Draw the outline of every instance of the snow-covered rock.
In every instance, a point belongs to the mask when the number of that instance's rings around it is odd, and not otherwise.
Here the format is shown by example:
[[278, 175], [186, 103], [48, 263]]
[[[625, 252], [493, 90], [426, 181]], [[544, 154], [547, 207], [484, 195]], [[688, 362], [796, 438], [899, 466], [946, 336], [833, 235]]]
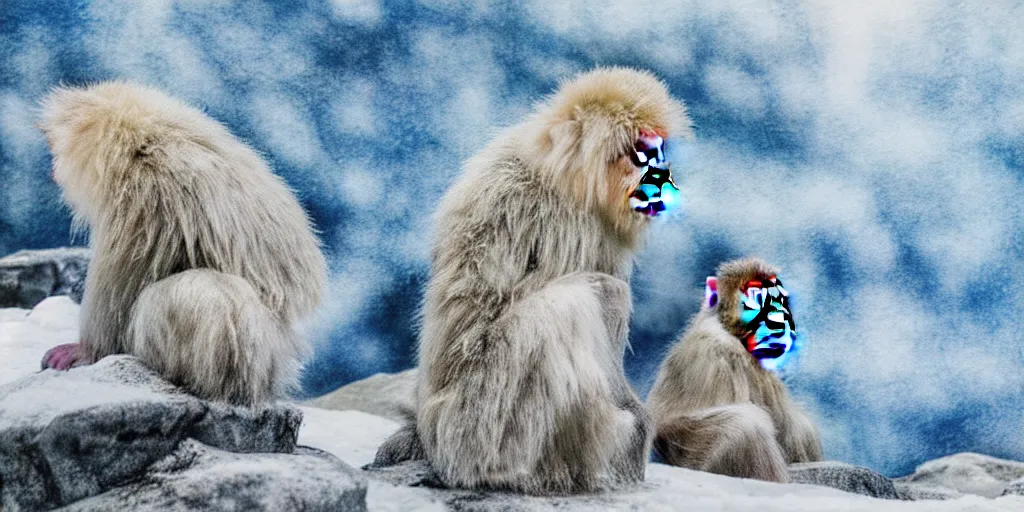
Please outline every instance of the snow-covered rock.
[[965, 495], [962, 492], [949, 488], [926, 484], [921, 484], [899, 481], [892, 481], [901, 499], [914, 501], [919, 500], [944, 500], [958, 498]]
[[404, 421], [406, 412], [413, 411], [413, 400], [417, 373], [414, 368], [403, 372], [391, 374], [381, 373], [346, 385], [320, 397], [304, 402], [305, 405], [329, 410], [355, 410], [400, 421]]
[[126, 485], [74, 503], [62, 510], [71, 512], [126, 510], [136, 511], [205, 510], [283, 511], [291, 510], [355, 511], [366, 510], [366, 484], [363, 476], [334, 457], [321, 451], [299, 447], [295, 453], [251, 454], [238, 454], [212, 448], [189, 438], [182, 442], [174, 452], [148, 468], [143, 478]]
[[790, 475], [792, 483], [801, 483], [825, 486], [853, 493], [884, 499], [901, 499], [891, 480], [880, 474], [871, 470], [836, 461], [815, 462], [792, 464], [790, 468]]
[[[461, 508], [470, 503], [482, 509], [523, 508], [544, 510], [550, 508], [675, 509], [679, 503], [693, 503], [709, 489], [720, 489], [732, 497], [724, 501], [735, 505], [725, 509], [746, 510], [824, 510], [834, 508], [849, 510], [903, 510], [911, 504], [899, 500], [952, 500], [949, 505], [934, 504], [917, 510], [1024, 510], [1024, 503], [991, 501], [965, 495], [962, 491], [934, 482], [894, 481], [871, 470], [833, 461], [791, 466], [793, 483], [784, 485], [731, 478], [657, 464], [649, 464], [646, 484], [639, 490], [588, 497], [564, 498], [530, 498], [514, 495], [435, 489], [436, 480], [424, 462], [411, 462], [391, 468], [370, 469], [369, 509], [403, 510], [389, 505], [392, 496], [401, 496], [406, 506], [417, 502], [424, 507], [435, 506]], [[403, 420], [402, 410], [411, 407], [416, 373], [414, 369], [395, 374], [380, 374], [352, 383], [319, 398], [308, 401], [303, 409], [307, 419], [300, 432], [300, 443], [330, 451], [350, 464], [360, 466], [371, 462], [376, 447], [398, 428], [399, 423], [387, 422], [353, 411], [319, 411], [313, 408], [352, 409], [388, 416], [399, 422]], [[872, 500], [864, 507], [840, 505], [853, 497], [843, 492], [834, 507], [826, 506], [838, 491], [891, 500], [887, 502]], [[333, 430], [327, 424], [350, 425], [342, 442], [330, 441]], [[704, 503], [708, 508], [717, 508], [713, 498]], [[808, 489], [826, 493], [817, 495]]]
[[[722, 476], [656, 464], [649, 465], [645, 483], [633, 488], [587, 496], [535, 497], [505, 493], [438, 488], [429, 466], [422, 461], [376, 470], [354, 470], [372, 461], [377, 447], [399, 427], [399, 422], [364, 412], [276, 406], [254, 411], [201, 401], [168, 384], [128, 356], [116, 356], [66, 372], [37, 372], [39, 357], [52, 345], [75, 340], [75, 305], [54, 298], [32, 310], [0, 310], [0, 354], [11, 354], [10, 346], [31, 348], [32, 369], [12, 367], [12, 359], [0, 357], [0, 378], [14, 381], [0, 387], [0, 506], [5, 512], [67, 505], [67, 510], [293, 510], [359, 510], [364, 505], [370, 511], [448, 510], [749, 510], [758, 512], [835, 510], [880, 512], [923, 511], [1024, 511], [1024, 497], [1012, 494], [991, 499], [939, 489], [928, 495], [928, 484], [897, 481], [896, 490], [905, 499], [909, 488], [919, 496], [954, 499], [918, 502], [876, 499], [815, 485], [770, 483]], [[365, 398], [354, 397], [349, 403], [379, 411], [400, 411], [411, 394], [378, 378], [374, 385], [364, 387]], [[295, 428], [301, 411], [304, 417], [295, 448]], [[394, 378], [411, 380], [412, 371]], [[1004, 475], [996, 465], [988, 464], [995, 473]]]
[[[538, 497], [499, 492], [459, 490], [437, 488], [438, 483], [428, 465], [421, 460], [368, 471], [371, 481], [367, 497], [369, 510], [426, 510], [441, 507], [451, 510], [543, 510], [574, 511], [607, 510], [688, 510], [697, 511], [712, 510], [768, 512], [841, 510], [850, 512], [945, 511], [1024, 511], [1024, 500], [1007, 497], [992, 500], [976, 496], [966, 496], [955, 500], [914, 502], [871, 498], [824, 487], [800, 484], [780, 484], [728, 477], [658, 464], [649, 465], [644, 484], [620, 491], [577, 496]], [[392, 505], [392, 495], [401, 500], [401, 506]]]
[[1003, 495], [1011, 495], [1024, 496], [1024, 477], [1013, 481], [1008, 484], [1004, 490]]
[[130, 356], [110, 356], [93, 365], [76, 368], [66, 372], [50, 370], [37, 373], [0, 387], [0, 496], [5, 510], [50, 508], [69, 504], [125, 484], [142, 476], [150, 465], [174, 452], [181, 442], [190, 438], [211, 446], [234, 452], [265, 452], [288, 453], [294, 450], [302, 413], [292, 406], [278, 405], [249, 409], [204, 401], [187, 394], [164, 380]]
[[960, 453], [930, 461], [918, 466], [915, 472], [898, 480], [904, 482], [929, 485], [948, 488], [964, 493], [990, 497], [1001, 496], [1011, 482], [1024, 478], [1024, 462], [1011, 461], [975, 453]]
[[39, 371], [41, 359], [46, 350], [58, 344], [76, 342], [78, 333], [78, 314], [79, 306], [66, 296], [46, 298], [32, 310], [10, 308], [0, 309], [0, 385], [7, 383]]
[[31, 308], [47, 297], [59, 295], [67, 295], [77, 302], [81, 300], [90, 254], [87, 248], [70, 248], [66, 247], [46, 250], [24, 250], [0, 258], [0, 308]]

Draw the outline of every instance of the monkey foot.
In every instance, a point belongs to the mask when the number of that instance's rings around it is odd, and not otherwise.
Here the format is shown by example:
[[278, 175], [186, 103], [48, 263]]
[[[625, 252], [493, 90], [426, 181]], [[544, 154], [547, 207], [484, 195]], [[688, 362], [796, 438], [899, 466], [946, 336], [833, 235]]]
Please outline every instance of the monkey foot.
[[62, 344], [52, 348], [45, 353], [41, 362], [41, 369], [44, 370], [50, 368], [63, 371], [86, 363], [79, 351], [79, 343], [71, 343], [69, 344]]

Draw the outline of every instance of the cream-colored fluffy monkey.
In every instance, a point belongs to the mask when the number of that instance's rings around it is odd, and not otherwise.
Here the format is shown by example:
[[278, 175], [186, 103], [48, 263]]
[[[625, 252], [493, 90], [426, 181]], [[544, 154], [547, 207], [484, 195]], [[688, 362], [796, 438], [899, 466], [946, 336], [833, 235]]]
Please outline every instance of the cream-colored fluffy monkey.
[[325, 261], [305, 213], [292, 192], [251, 149], [203, 113], [150, 87], [111, 81], [81, 89], [61, 88], [44, 100], [41, 126], [53, 152], [53, 175], [79, 224], [88, 224], [92, 251], [81, 312], [80, 344], [58, 346], [45, 355], [42, 366], [63, 369], [117, 353], [134, 354], [165, 377], [204, 398], [251, 405], [282, 395], [294, 384], [309, 346], [294, 331], [295, 322], [318, 306], [325, 282]]
[[718, 269], [717, 277], [709, 278], [705, 304], [662, 364], [655, 384], [647, 399], [656, 427], [655, 451], [669, 464], [728, 475], [782, 482], [788, 481], [787, 463], [821, 460], [822, 451], [817, 428], [790, 398], [783, 384], [771, 368], [780, 357], [787, 357], [796, 330], [788, 306], [788, 294], [777, 279], [778, 270], [759, 260], [749, 259], [725, 263]]
[[659, 151], [648, 142], [671, 134], [688, 135], [689, 125], [683, 105], [670, 97], [664, 84], [647, 72], [612, 67], [586, 73], [565, 84], [526, 121], [505, 131], [468, 162], [436, 212], [431, 275], [426, 293], [420, 346], [416, 420], [380, 447], [376, 466], [425, 455], [445, 486], [504, 489], [530, 493], [562, 493], [590, 491], [643, 480], [652, 433], [649, 417], [624, 376], [623, 359], [632, 305], [629, 284], [634, 256], [650, 216], [631, 207], [630, 196], [642, 178], [642, 162]]

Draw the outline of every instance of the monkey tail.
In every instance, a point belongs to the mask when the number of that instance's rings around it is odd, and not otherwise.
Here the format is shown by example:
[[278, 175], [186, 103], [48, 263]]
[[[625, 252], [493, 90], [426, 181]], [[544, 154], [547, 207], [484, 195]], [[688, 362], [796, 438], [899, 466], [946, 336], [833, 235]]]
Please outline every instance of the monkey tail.
[[283, 396], [296, 389], [301, 363], [309, 349], [284, 322], [261, 302], [259, 295], [250, 283], [240, 277], [208, 269], [193, 269], [169, 276], [144, 288], [132, 309], [128, 336], [130, 352], [170, 381], [185, 388], [199, 397], [241, 405], [253, 405]]

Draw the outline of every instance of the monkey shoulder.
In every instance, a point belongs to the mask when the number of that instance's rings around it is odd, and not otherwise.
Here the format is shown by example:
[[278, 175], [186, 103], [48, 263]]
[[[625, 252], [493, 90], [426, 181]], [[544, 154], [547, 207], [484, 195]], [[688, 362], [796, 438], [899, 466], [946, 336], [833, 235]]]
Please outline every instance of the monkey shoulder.
[[690, 350], [700, 351], [704, 356], [716, 355], [723, 357], [749, 356], [738, 339], [729, 332], [721, 323], [716, 314], [710, 311], [704, 310], [698, 314], [690, 326], [683, 334], [680, 344]]
[[[534, 244], [541, 226], [554, 201], [519, 160], [507, 156], [483, 162], [471, 163], [446, 193], [435, 216], [435, 240], [434, 244], [435, 262], [442, 253], [453, 260], [462, 260], [476, 264], [495, 258], [512, 268], [527, 267], [530, 249]], [[506, 267], [501, 273], [507, 277], [510, 270]]]
[[751, 356], [744, 348], [739, 340], [724, 328], [714, 313], [701, 311], [673, 348], [667, 362], [685, 372], [697, 372], [703, 375], [719, 374], [724, 375], [738, 372], [747, 373], [755, 369]]

